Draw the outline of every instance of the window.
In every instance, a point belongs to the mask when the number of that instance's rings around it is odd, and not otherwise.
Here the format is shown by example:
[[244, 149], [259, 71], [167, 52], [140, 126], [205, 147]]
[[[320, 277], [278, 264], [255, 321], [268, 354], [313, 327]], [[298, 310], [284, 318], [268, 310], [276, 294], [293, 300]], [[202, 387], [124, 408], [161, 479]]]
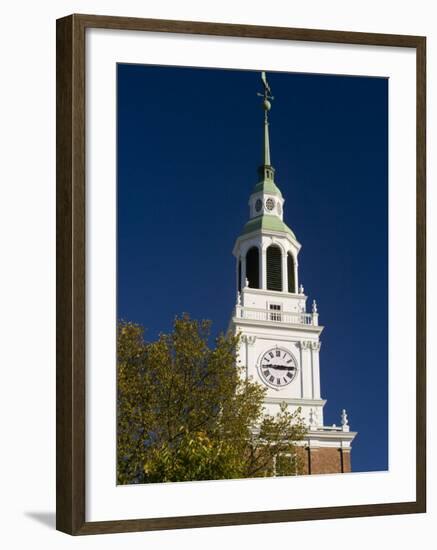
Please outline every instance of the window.
[[249, 288], [259, 288], [259, 251], [257, 247], [253, 247], [249, 249], [246, 255], [246, 276], [249, 282]]
[[279, 304], [269, 304], [269, 308], [270, 312], [269, 316], [270, 320], [275, 321], [281, 321], [281, 314], [282, 306]]
[[281, 249], [276, 245], [272, 245], [267, 248], [267, 290], [282, 291], [282, 258]]

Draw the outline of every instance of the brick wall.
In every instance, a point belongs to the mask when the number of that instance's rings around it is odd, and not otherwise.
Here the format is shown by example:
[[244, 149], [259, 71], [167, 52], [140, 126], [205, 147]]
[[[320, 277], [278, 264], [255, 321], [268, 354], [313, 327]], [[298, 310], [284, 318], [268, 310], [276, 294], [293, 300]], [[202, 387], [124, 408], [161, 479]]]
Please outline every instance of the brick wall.
[[342, 459], [342, 471], [345, 472], [351, 472], [351, 455], [350, 451], [344, 450], [343, 449], [341, 453]]
[[302, 474], [318, 474], [337, 473], [350, 472], [351, 470], [350, 451], [337, 448], [318, 448], [300, 447], [298, 451], [301, 461], [303, 469]]

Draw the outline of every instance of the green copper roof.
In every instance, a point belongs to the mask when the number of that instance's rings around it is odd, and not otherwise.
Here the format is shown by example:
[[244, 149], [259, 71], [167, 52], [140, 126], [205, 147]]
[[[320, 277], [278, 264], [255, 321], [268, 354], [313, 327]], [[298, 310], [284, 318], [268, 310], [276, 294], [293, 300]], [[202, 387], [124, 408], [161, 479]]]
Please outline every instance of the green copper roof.
[[247, 222], [243, 228], [242, 235], [250, 233], [254, 231], [263, 229], [286, 233], [290, 235], [296, 240], [296, 237], [292, 230], [278, 217], [275, 215], [262, 215], [252, 219]]
[[253, 193], [263, 192], [266, 193], [277, 195], [277, 196], [282, 197], [281, 191], [279, 189], [273, 181], [268, 179], [264, 179], [256, 184], [255, 189], [254, 187]]

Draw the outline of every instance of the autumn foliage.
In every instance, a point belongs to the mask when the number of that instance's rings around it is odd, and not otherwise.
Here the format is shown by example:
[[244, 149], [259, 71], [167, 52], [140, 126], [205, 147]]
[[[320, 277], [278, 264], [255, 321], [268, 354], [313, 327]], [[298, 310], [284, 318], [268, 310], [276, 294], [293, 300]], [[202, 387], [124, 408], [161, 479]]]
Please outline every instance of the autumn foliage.
[[143, 327], [129, 322], [119, 322], [117, 344], [117, 484], [244, 478], [277, 475], [294, 475], [300, 473], [301, 465], [296, 453], [296, 442], [303, 439], [305, 429], [298, 411], [292, 415], [283, 405], [280, 413], [274, 417], [263, 414], [264, 387], [243, 375], [241, 366], [236, 365], [236, 352], [240, 338], [223, 334], [210, 346], [210, 322], [192, 320], [187, 316], [175, 319], [171, 334], [162, 334], [156, 342], [145, 342]]

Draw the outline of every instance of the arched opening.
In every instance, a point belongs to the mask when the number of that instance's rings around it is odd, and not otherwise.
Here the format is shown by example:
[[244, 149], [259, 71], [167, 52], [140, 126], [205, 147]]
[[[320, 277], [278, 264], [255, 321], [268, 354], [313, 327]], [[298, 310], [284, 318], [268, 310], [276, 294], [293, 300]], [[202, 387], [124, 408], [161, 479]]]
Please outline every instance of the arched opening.
[[267, 248], [266, 261], [267, 259], [267, 289], [269, 290], [282, 291], [282, 256], [281, 249], [276, 245], [272, 245]]
[[249, 249], [246, 255], [246, 276], [249, 282], [249, 288], [259, 288], [259, 251], [257, 247], [253, 247]]
[[295, 271], [294, 259], [291, 253], [289, 252], [288, 251], [287, 258], [287, 266], [288, 288], [288, 292], [291, 293], [296, 293]]
[[238, 261], [238, 292], [241, 292], [241, 257]]

